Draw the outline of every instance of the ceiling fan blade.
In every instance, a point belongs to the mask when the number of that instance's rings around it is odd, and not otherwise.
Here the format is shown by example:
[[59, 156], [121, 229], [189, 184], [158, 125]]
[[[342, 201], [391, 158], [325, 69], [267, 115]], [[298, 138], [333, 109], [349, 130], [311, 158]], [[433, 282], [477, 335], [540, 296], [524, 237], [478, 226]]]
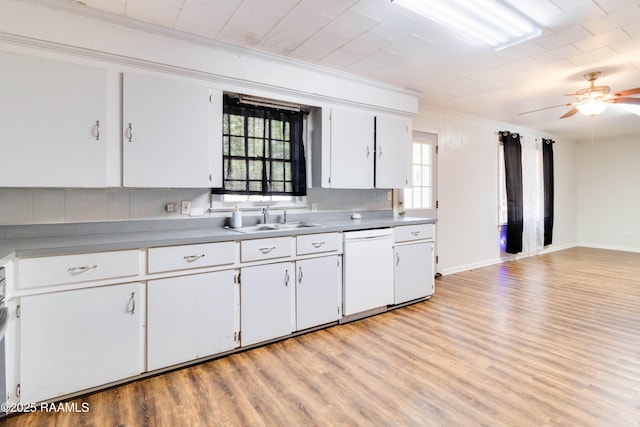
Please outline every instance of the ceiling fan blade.
[[553, 106], [546, 107], [529, 111], [521, 113], [517, 114], [519, 115], [522, 115], [531, 113], [545, 110], [560, 107], [565, 106], [569, 106], [574, 105], [571, 103], [564, 103], [566, 104], [561, 104]]
[[640, 98], [620, 97], [613, 99], [613, 103], [632, 104], [636, 105], [640, 105]]
[[562, 116], [559, 118], [561, 119], [570, 117], [574, 115], [579, 111], [578, 109], [574, 107], [574, 108], [570, 110]]
[[640, 88], [632, 88], [634, 89], [629, 89], [618, 92], [617, 92], [613, 95], [618, 96], [625, 96], [637, 94], [640, 94]]

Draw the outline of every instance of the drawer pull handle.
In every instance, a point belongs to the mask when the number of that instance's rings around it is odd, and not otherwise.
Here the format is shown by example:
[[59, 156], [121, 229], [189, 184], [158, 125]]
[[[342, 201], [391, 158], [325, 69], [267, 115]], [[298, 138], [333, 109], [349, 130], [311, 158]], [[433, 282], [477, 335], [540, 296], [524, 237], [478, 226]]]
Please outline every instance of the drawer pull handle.
[[301, 265], [299, 268], [298, 282], [301, 283], [302, 283], [303, 275], [303, 271]]
[[312, 246], [315, 248], [319, 248], [325, 244], [325, 241], [320, 241], [322, 242], [312, 242]]
[[418, 231], [413, 231], [410, 233], [414, 236], [418, 236], [420, 233], [419, 229]]
[[133, 134], [132, 125], [133, 124], [129, 123], [127, 128], [126, 131], [126, 136], [125, 136], [128, 140], [128, 142], [132, 142]]
[[184, 256], [184, 260], [187, 262], [193, 262], [201, 258], [205, 257], [205, 254], [201, 254], [199, 255], [192, 255]]
[[259, 248], [259, 249], [262, 254], [267, 254], [269, 253], [277, 247], [275, 246], [271, 246], [273, 247], [265, 247]]
[[75, 267], [70, 267], [68, 270], [69, 273], [74, 274], [78, 274], [94, 269], [98, 268], [97, 264], [93, 264], [95, 265], [90, 265]]
[[286, 268], [285, 273], [285, 286], [288, 287], [289, 281], [290, 280], [288, 268], [287, 270]]

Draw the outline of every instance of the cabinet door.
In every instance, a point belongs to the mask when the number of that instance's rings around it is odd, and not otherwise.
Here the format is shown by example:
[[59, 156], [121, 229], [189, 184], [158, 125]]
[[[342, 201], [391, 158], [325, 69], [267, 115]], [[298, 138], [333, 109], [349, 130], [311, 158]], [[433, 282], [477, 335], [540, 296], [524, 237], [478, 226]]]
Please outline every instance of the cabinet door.
[[79, 391], [142, 373], [144, 301], [143, 285], [139, 283], [124, 284], [23, 297], [20, 302], [20, 368], [21, 402], [36, 402]]
[[[221, 157], [212, 152], [213, 138], [221, 138], [221, 128], [222, 124], [221, 109], [222, 96], [220, 92], [203, 86], [159, 78], [125, 73], [123, 79], [123, 186], [133, 187], [205, 188], [213, 186], [212, 162], [219, 158], [218, 171], [221, 167]], [[219, 112], [219, 117], [213, 117], [213, 111]]]
[[423, 242], [423, 243], [409, 244], [394, 247], [394, 304], [398, 304], [416, 299], [425, 297], [433, 294], [434, 290], [434, 262], [433, 243], [429, 242]]
[[283, 262], [252, 267], [242, 268], [241, 274], [241, 345], [248, 345], [287, 335], [293, 331], [295, 319], [293, 303], [295, 290], [294, 281], [293, 264], [289, 262]]
[[147, 369], [153, 370], [230, 350], [237, 346], [234, 334], [239, 331], [236, 327], [238, 312], [237, 288], [234, 284], [234, 270], [154, 280], [149, 281], [147, 291], [148, 299], [147, 316]]
[[376, 116], [376, 152], [375, 175], [375, 184], [376, 188], [404, 188], [410, 186], [410, 160], [411, 138], [411, 119], [403, 117], [383, 116]]
[[340, 307], [341, 281], [342, 271], [340, 257], [335, 255], [325, 257], [296, 261], [296, 329], [301, 330], [339, 320], [341, 313]]
[[374, 182], [374, 114], [355, 110], [339, 109], [331, 109], [331, 149], [330, 182], [331, 188], [343, 188], [364, 189], [373, 188]]
[[0, 142], [4, 161], [0, 170], [0, 186], [9, 187], [107, 187], [107, 72], [104, 70], [56, 61], [0, 52]]

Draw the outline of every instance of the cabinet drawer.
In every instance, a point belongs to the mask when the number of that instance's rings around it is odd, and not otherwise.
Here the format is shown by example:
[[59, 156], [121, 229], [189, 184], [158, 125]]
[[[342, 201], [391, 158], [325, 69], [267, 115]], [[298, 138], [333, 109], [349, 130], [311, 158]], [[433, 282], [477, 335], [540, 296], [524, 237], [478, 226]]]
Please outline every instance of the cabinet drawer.
[[291, 237], [278, 237], [276, 238], [250, 240], [245, 240], [241, 242], [241, 262], [253, 261], [291, 256]]
[[418, 225], [414, 225], [400, 226], [395, 228], [394, 231], [395, 242], [400, 242], [416, 240], [433, 239], [435, 234], [435, 224], [420, 224]]
[[323, 233], [319, 234], [314, 234], [297, 236], [297, 254], [299, 255], [339, 251], [342, 242], [339, 233]]
[[30, 288], [74, 283], [139, 275], [140, 268], [140, 259], [138, 250], [119, 251], [81, 254], [31, 258], [22, 258], [18, 260], [18, 287], [23, 288]]
[[231, 264], [235, 262], [235, 242], [221, 242], [214, 243], [174, 246], [168, 247], [150, 248], [148, 251], [148, 272], [152, 273], [195, 268]]

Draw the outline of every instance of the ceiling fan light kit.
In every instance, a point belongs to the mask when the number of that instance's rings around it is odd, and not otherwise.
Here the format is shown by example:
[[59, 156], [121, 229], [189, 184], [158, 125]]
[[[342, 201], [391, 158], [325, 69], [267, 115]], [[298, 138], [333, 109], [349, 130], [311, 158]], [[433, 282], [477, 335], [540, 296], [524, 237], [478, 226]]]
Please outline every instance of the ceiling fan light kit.
[[478, 0], [471, 2], [467, 0], [391, 0], [391, 2], [403, 7], [421, 16], [438, 23], [449, 29], [491, 46], [497, 51], [541, 35], [541, 29], [527, 17], [500, 0]]
[[521, 115], [562, 106], [572, 106], [573, 108], [559, 118], [563, 119], [570, 117], [579, 112], [584, 115], [593, 117], [605, 111], [610, 103], [623, 104], [640, 105], [640, 98], [634, 98], [629, 96], [633, 95], [640, 94], [640, 88], [633, 88], [617, 92], [611, 95], [609, 86], [595, 86], [595, 82], [602, 72], [595, 71], [584, 74], [585, 79], [590, 82], [590, 86], [579, 90], [572, 94], [566, 94], [566, 96], [572, 96], [576, 98], [575, 102], [546, 107], [517, 114]]
[[599, 114], [605, 111], [608, 106], [607, 102], [589, 100], [585, 103], [575, 106], [581, 114], [588, 116], [594, 116]]

